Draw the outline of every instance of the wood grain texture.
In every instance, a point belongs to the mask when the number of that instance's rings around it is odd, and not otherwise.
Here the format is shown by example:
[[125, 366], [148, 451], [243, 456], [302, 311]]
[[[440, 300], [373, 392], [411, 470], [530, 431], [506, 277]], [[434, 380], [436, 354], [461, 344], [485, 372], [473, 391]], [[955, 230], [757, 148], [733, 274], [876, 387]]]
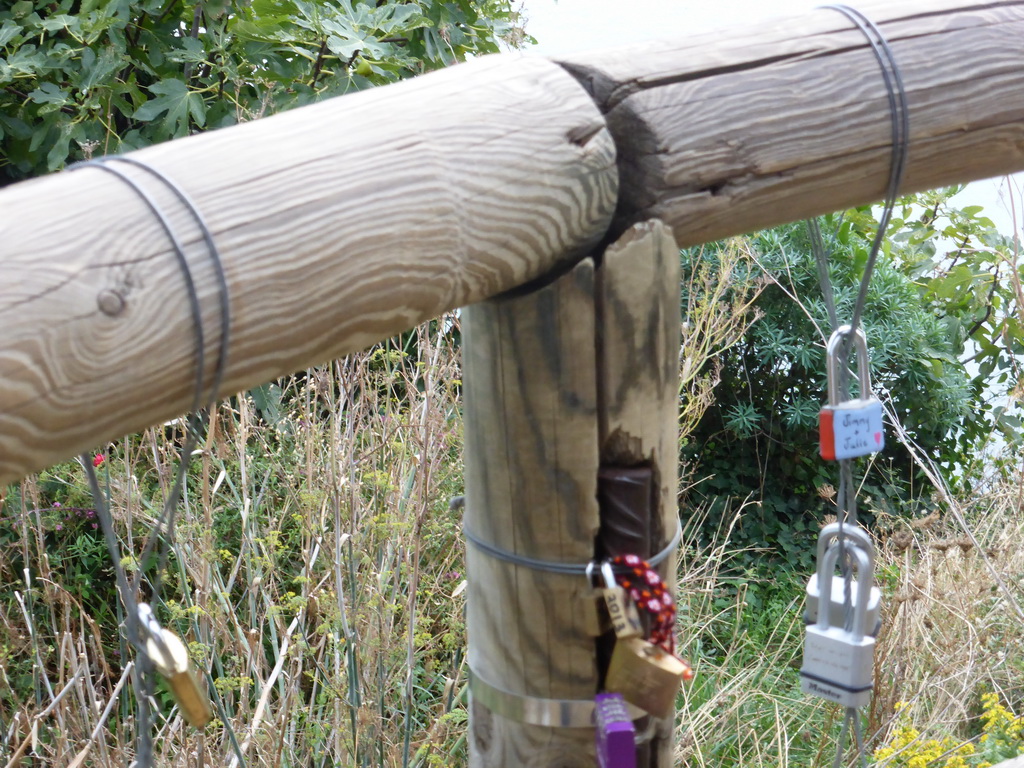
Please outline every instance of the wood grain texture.
[[[634, 222], [658, 216], [670, 224], [683, 247], [881, 199], [887, 184], [891, 145], [888, 99], [880, 68], [862, 33], [837, 10], [818, 9], [797, 17], [628, 48], [582, 54], [561, 61], [586, 86], [606, 114], [619, 149], [621, 191], [614, 231], [622, 231]], [[908, 93], [911, 141], [904, 193], [1024, 170], [1024, 0], [973, 3], [965, 0], [877, 0], [856, 5], [886, 34], [899, 65]]]
[[[344, 97], [248, 124], [188, 138], [132, 153], [178, 182], [194, 198], [220, 248], [231, 291], [230, 359], [222, 391], [225, 395], [357, 350], [451, 309], [483, 300], [577, 260], [603, 236], [614, 208], [617, 182], [613, 145], [601, 115], [575, 79], [545, 59], [490, 57], [394, 85]], [[0, 415], [0, 484], [188, 410], [192, 402], [195, 346], [181, 271], [155, 218], [126, 184], [98, 169], [84, 168], [8, 187], [0, 192]], [[212, 269], [195, 225], [179, 203], [151, 179], [129, 169], [167, 210], [196, 274], [206, 333], [207, 382], [221, 332]]]
[[[598, 461], [593, 266], [589, 258], [551, 285], [519, 298], [494, 300], [468, 308], [463, 314], [466, 528], [480, 538], [507, 551], [537, 559], [578, 564], [591, 560], [598, 523], [596, 492]], [[475, 674], [495, 686], [515, 694], [551, 699], [590, 700], [598, 690], [594, 639], [586, 635], [580, 594], [587, 586], [583, 576], [564, 576], [502, 562], [467, 544], [469, 662]], [[476, 768], [590, 768], [595, 762], [592, 728], [551, 728], [520, 724], [490, 711], [474, 698], [470, 722], [470, 765]]]
[[[595, 537], [606, 528], [606, 508], [598, 509], [598, 474], [601, 466], [640, 466], [653, 468], [651, 535], [639, 555], [662, 549], [675, 532], [677, 484], [676, 462], [679, 331], [679, 257], [669, 229], [659, 221], [636, 226], [605, 251], [596, 275], [589, 259], [549, 286], [521, 297], [497, 299], [468, 308], [463, 317], [466, 527], [475, 536], [522, 557], [583, 564], [595, 555]], [[586, 633], [581, 597], [587, 586], [581, 577], [561, 576], [499, 561], [467, 544], [469, 661], [475, 675], [497, 687], [516, 694], [549, 699], [589, 700], [596, 693], [599, 675], [595, 640]], [[513, 766], [591, 768], [595, 761], [592, 729], [545, 728], [513, 722], [473, 699], [470, 726], [470, 764], [476, 768]], [[672, 722], [653, 723], [655, 737], [639, 754], [643, 768], [666, 768], [672, 764]], [[676, 561], [672, 558], [662, 566], [662, 575], [672, 584]]]
[[[680, 253], [668, 226], [656, 220], [636, 224], [605, 250], [598, 272], [599, 422], [602, 466], [649, 467], [654, 471], [649, 526], [651, 537], [639, 554], [645, 558], [663, 549], [674, 535], [678, 521], [678, 417], [680, 326]], [[667, 768], [673, 765], [673, 720], [653, 722], [655, 737], [637, 756], [640, 768]], [[677, 559], [673, 556], [657, 569], [674, 592]], [[612, 522], [602, 507], [600, 539], [614, 541], [622, 538], [608, 528]], [[613, 554], [621, 554], [608, 545], [604, 547]]]

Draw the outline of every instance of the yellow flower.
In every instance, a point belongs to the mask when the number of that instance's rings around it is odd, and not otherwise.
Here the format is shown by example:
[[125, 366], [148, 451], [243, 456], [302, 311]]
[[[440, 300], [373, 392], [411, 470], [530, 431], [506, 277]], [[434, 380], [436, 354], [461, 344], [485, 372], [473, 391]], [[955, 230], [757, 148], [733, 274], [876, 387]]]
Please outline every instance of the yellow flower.
[[880, 747], [873, 751], [873, 756], [875, 761], [880, 762], [887, 759], [896, 753], [896, 749], [890, 746], [888, 747]]

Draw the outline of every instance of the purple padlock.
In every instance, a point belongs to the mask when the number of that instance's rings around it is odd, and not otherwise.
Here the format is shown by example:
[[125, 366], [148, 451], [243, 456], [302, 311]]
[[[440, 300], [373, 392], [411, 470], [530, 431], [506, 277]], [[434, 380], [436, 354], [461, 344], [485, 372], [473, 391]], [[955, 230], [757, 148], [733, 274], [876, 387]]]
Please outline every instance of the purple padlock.
[[596, 746], [598, 759], [598, 767], [603, 768], [636, 768], [635, 730], [622, 695], [617, 693], [601, 693], [596, 696], [595, 705]]

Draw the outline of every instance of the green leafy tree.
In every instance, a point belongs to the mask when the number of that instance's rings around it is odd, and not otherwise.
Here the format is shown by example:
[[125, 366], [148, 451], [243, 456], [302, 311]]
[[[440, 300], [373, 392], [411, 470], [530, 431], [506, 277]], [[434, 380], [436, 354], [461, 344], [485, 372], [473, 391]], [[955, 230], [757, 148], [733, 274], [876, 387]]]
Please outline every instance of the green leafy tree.
[[229, 125], [331, 96], [389, 82], [454, 63], [472, 55], [497, 52], [502, 39], [515, 46], [526, 40], [509, 0], [142, 0], [17, 0], [0, 6], [0, 184], [55, 170], [90, 155], [121, 152], [199, 131]]
[[[964, 342], [958, 351], [969, 377], [970, 406], [951, 436], [955, 439], [955, 459], [964, 469], [956, 478], [964, 491], [970, 491], [983, 469], [994, 469], [1005, 478], [1022, 443], [1020, 360], [1024, 359], [1024, 294], [1019, 240], [1001, 235], [979, 206], [956, 207], [951, 198], [964, 188], [957, 187], [918, 194], [893, 222], [894, 256], [899, 260], [902, 271], [913, 279], [922, 303], [947, 327], [949, 335]], [[938, 368], [947, 363], [940, 359], [932, 362]]]
[[[947, 204], [953, 189], [905, 200], [874, 271], [863, 322], [869, 341], [872, 381], [917, 446], [953, 475], [981, 448], [995, 427], [1012, 441], [1020, 442], [1020, 425], [1011, 412], [985, 396], [997, 382], [1006, 390], [1017, 385], [1013, 359], [1020, 354], [1020, 312], [1015, 297], [1020, 274], [1008, 245], [974, 209], [958, 210]], [[747, 269], [767, 275], [769, 283], [755, 303], [759, 318], [742, 339], [719, 356], [715, 401], [682, 449], [696, 479], [691, 503], [705, 502], [722, 511], [752, 498], [735, 534], [740, 543], [775, 550], [791, 561], [809, 559], [818, 518], [832, 510], [836, 465], [818, 458], [817, 417], [827, 391], [823, 345], [831, 330], [806, 225], [796, 224], [761, 233], [752, 240], [754, 256]], [[867, 510], [904, 513], [930, 500], [930, 491], [908, 453], [890, 434], [887, 448], [868, 468], [863, 495]], [[849, 319], [876, 225], [869, 208], [849, 212], [836, 231], [829, 266], [840, 322]], [[716, 245], [683, 253], [685, 274], [720, 256], [724, 246]], [[952, 256], [940, 256], [935, 246], [943, 237], [956, 248]], [[823, 229], [836, 228], [836, 218], [829, 218]], [[970, 369], [963, 360], [971, 358], [980, 366]], [[993, 267], [1003, 264], [1002, 281]]]

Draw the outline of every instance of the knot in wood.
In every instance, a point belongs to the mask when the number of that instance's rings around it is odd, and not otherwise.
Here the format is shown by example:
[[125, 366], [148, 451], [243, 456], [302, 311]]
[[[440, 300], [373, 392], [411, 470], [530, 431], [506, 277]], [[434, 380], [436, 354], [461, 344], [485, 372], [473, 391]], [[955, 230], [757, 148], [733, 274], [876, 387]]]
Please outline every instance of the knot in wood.
[[106, 315], [111, 317], [115, 317], [121, 314], [125, 310], [126, 302], [122, 294], [115, 290], [109, 289], [105, 289], [98, 294], [97, 301], [98, 308]]

